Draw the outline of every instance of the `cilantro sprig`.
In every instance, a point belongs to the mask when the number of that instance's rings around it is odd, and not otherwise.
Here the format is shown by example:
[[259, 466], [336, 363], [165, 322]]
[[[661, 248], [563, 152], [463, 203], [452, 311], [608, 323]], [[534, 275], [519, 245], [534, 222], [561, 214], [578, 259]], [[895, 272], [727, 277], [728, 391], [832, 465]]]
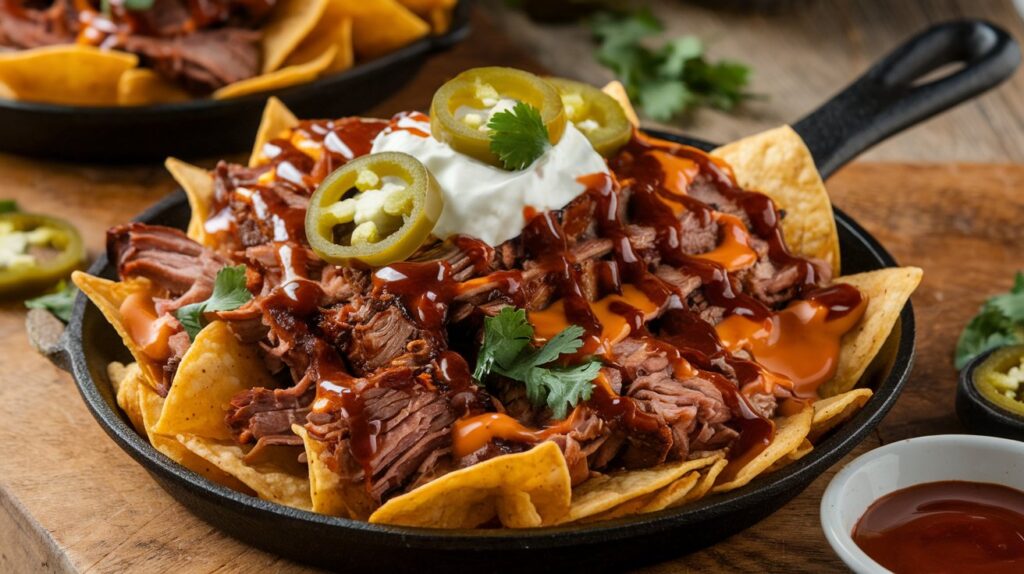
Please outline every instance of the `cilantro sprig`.
[[48, 311], [65, 323], [69, 323], [78, 289], [74, 285], [68, 282], [61, 281], [53, 292], [31, 299], [25, 301], [25, 307], [32, 309], [44, 309]]
[[583, 344], [581, 337], [585, 331], [579, 326], [570, 326], [551, 339], [539, 349], [530, 345], [534, 330], [527, 320], [525, 310], [505, 307], [496, 316], [485, 319], [483, 344], [479, 352], [473, 378], [481, 382], [491, 373], [499, 374], [525, 384], [528, 401], [537, 406], [548, 406], [554, 419], [565, 419], [568, 408], [590, 398], [594, 381], [602, 364], [592, 357], [574, 366], [549, 365], [562, 355], [575, 353]]
[[253, 298], [247, 288], [245, 276], [246, 270], [245, 264], [237, 266], [226, 266], [218, 271], [211, 296], [207, 300], [182, 307], [176, 311], [176, 316], [189, 335], [190, 339], [194, 340], [197, 335], [207, 323], [204, 314], [208, 312], [235, 310]]
[[957, 343], [955, 354], [955, 367], [961, 369], [974, 357], [996, 347], [1024, 342], [1024, 273], [1017, 272], [1013, 286], [1009, 292], [992, 297], [986, 301], [977, 314], [965, 328], [961, 334]]
[[500, 159], [507, 170], [523, 170], [543, 155], [550, 145], [548, 132], [539, 110], [525, 102], [517, 102], [513, 108], [495, 113], [486, 126], [490, 131], [490, 150]]
[[114, 0], [101, 0], [101, 12], [108, 17], [112, 14], [114, 5], [119, 5], [126, 10], [131, 11], [146, 11], [153, 7], [155, 0], [121, 0], [118, 2]]
[[656, 120], [666, 121], [678, 114], [700, 106], [708, 106], [728, 111], [753, 95], [746, 91], [750, 73], [749, 67], [730, 61], [708, 62], [703, 43], [695, 36], [682, 36], [668, 40], [658, 48], [649, 48], [649, 39], [663, 32], [663, 25], [649, 10], [645, 9], [630, 14], [599, 12], [591, 21], [591, 29], [599, 44], [596, 54], [598, 61], [615, 72], [626, 88], [630, 97], [639, 104], [644, 114]]

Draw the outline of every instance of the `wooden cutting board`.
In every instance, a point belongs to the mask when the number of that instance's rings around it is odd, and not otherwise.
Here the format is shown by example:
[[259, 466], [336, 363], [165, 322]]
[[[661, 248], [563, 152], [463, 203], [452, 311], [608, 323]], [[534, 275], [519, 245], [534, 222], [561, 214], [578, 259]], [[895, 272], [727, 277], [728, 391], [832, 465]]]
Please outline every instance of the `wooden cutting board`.
[[[22, 306], [11, 303], [0, 307], [0, 572], [89, 571], [243, 572], [264, 569], [277, 572], [308, 571], [303, 567], [239, 543], [194, 517], [159, 488], [154, 481], [104, 434], [83, 405], [70, 377], [35, 354], [26, 340]], [[879, 238], [901, 263], [925, 268], [925, 280], [914, 298], [918, 328], [918, 356], [911, 380], [894, 410], [854, 455], [897, 439], [924, 434], [963, 432], [953, 412], [955, 374], [950, 356], [960, 329], [987, 295], [1008, 289], [1015, 269], [1024, 267], [1024, 205], [1018, 190], [1024, 188], [1024, 166], [967, 164], [947, 165], [863, 163], [850, 166], [828, 182], [834, 201]], [[102, 250], [104, 229], [128, 219], [174, 187], [169, 177], [158, 167], [112, 169], [50, 164], [0, 156], [0, 196], [17, 199], [24, 209], [54, 214], [77, 222], [93, 254]], [[644, 571], [841, 571], [843, 567], [826, 543], [818, 522], [818, 506], [823, 490], [840, 463], [786, 507], [754, 527], [711, 548], [661, 564], [646, 566]], [[378, 114], [425, 106], [434, 88], [461, 68], [490, 63], [536, 68], [478, 18], [476, 38], [430, 64], [409, 89], [379, 107]]]

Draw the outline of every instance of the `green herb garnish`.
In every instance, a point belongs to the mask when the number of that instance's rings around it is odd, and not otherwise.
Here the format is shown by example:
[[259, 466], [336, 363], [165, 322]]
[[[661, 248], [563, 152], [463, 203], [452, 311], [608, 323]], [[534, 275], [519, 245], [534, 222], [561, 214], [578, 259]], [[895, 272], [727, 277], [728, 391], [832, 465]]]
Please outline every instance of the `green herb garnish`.
[[131, 11], [143, 11], [151, 9], [156, 1], [154, 0], [120, 0], [120, 2], [116, 2], [113, 0], [101, 0], [101, 11], [105, 16], [110, 16], [114, 5], [118, 4], [126, 10]]
[[204, 301], [187, 305], [177, 310], [176, 316], [189, 335], [190, 339], [194, 340], [197, 335], [207, 323], [204, 317], [205, 312], [230, 311], [238, 308], [253, 298], [246, 286], [246, 269], [245, 265], [223, 267], [219, 270], [215, 280], [213, 291], [210, 297]]
[[44, 309], [50, 312], [64, 323], [69, 323], [74, 303], [79, 289], [69, 282], [61, 281], [53, 292], [31, 299], [25, 301], [25, 307], [32, 309]]
[[955, 354], [955, 367], [961, 369], [974, 357], [990, 349], [1006, 345], [1024, 343], [1024, 273], [1017, 272], [1013, 286], [1008, 293], [995, 296], [987, 300], [978, 313], [964, 329], [957, 343]]
[[502, 162], [507, 170], [522, 170], [538, 159], [550, 147], [549, 134], [539, 111], [535, 107], [523, 102], [517, 102], [512, 109], [499, 112], [493, 115], [487, 125], [490, 132], [490, 149]]
[[645, 114], [655, 120], [669, 120], [675, 115], [699, 106], [709, 106], [728, 111], [753, 95], [745, 91], [751, 70], [746, 66], [732, 61], [707, 62], [703, 43], [695, 36], [683, 36], [669, 40], [657, 49], [649, 48], [645, 40], [662, 32], [662, 23], [647, 9], [628, 14], [605, 12], [599, 13], [591, 21], [592, 32], [601, 43], [595, 55], [601, 63], [615, 72], [626, 88], [629, 96], [637, 102]]
[[20, 208], [15, 200], [6, 199], [4, 200], [0, 200], [0, 214], [13, 213], [19, 212]]
[[527, 320], [525, 310], [506, 307], [501, 310], [497, 316], [485, 318], [483, 344], [479, 352], [474, 377], [481, 382], [489, 373], [496, 373], [525, 384], [528, 399], [536, 406], [546, 405], [551, 411], [554, 419], [564, 419], [569, 407], [575, 407], [580, 401], [590, 399], [594, 381], [602, 365], [594, 358], [587, 358], [583, 363], [572, 366], [546, 366], [565, 354], [575, 353], [582, 345], [583, 327], [570, 326], [548, 341], [543, 347], [536, 349], [530, 345], [534, 330]]

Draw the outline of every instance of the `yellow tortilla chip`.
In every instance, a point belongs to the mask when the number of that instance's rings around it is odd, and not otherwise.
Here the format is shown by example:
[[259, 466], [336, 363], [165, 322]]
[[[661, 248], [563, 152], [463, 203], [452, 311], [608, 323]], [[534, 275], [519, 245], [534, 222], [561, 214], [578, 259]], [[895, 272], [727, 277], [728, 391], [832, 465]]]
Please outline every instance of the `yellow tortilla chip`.
[[156, 434], [152, 429], [160, 417], [165, 400], [157, 393], [145, 385], [139, 384], [139, 408], [141, 412], [144, 428], [144, 432], [152, 446], [159, 452], [181, 465], [211, 481], [246, 494], [255, 495], [254, 491], [246, 486], [238, 480], [187, 449], [173, 437]]
[[766, 473], [774, 472], [802, 458], [808, 454], [813, 450], [813, 445], [811, 441], [805, 438], [794, 450], [788, 453], [774, 463], [767, 469]]
[[553, 442], [545, 442], [525, 452], [501, 456], [447, 474], [385, 503], [370, 516], [369, 521], [375, 523], [441, 528], [474, 528], [497, 517], [504, 526], [515, 528], [531, 527], [552, 523], [569, 510], [571, 495], [571, 486], [568, 468], [560, 449]]
[[215, 91], [211, 96], [215, 99], [229, 99], [274, 90], [312, 81], [331, 65], [337, 51], [336, 46], [331, 46], [328, 50], [319, 55], [314, 59], [304, 63], [292, 65], [258, 76], [230, 84]]
[[434, 34], [444, 34], [450, 27], [452, 12], [457, 4], [457, 0], [399, 0], [400, 3], [421, 18], [431, 23], [432, 30]]
[[321, 455], [324, 449], [324, 444], [310, 437], [303, 426], [294, 423], [291, 430], [303, 439], [308, 464], [310, 493], [312, 502], [312, 511], [329, 515], [351, 517], [345, 502], [341, 486], [341, 479], [336, 473], [332, 472], [322, 460]]
[[602, 88], [603, 92], [609, 95], [620, 104], [627, 118], [636, 129], [641, 125], [635, 110], [630, 100], [624, 85], [618, 81], [611, 81]]
[[19, 100], [69, 105], [92, 106], [112, 106], [118, 104], [118, 84], [123, 73], [136, 67], [139, 59], [133, 54], [81, 45], [70, 44], [4, 52], [0, 52], [0, 82]]
[[120, 282], [116, 282], [89, 275], [80, 271], [74, 271], [71, 277], [72, 281], [97, 307], [121, 337], [124, 344], [141, 368], [147, 385], [156, 390], [160, 369], [139, 347], [129, 335], [120, 311], [120, 306], [128, 296], [137, 293], [151, 293], [151, 284], [146, 278], [135, 278]]
[[836, 426], [847, 420], [863, 407], [873, 394], [872, 389], [860, 388], [827, 398], [821, 399], [814, 403], [814, 413], [811, 430], [808, 436], [809, 440], [813, 442]]
[[191, 214], [187, 232], [188, 237], [201, 244], [210, 247], [216, 247], [215, 243], [207, 234], [205, 230], [205, 223], [210, 215], [209, 211], [214, 199], [215, 187], [213, 176], [208, 170], [195, 166], [172, 157], [165, 159], [165, 167], [185, 192], [189, 203]]
[[191, 98], [189, 93], [149, 68], [134, 68], [126, 71], [120, 76], [117, 87], [117, 104], [131, 106], [171, 103], [185, 101]]
[[823, 397], [835, 396], [854, 388], [883, 345], [899, 319], [902, 309], [922, 279], [922, 269], [914, 267], [884, 269], [836, 278], [835, 283], [847, 283], [859, 289], [868, 300], [866, 311], [860, 322], [842, 338], [837, 371], [834, 377], [819, 388], [819, 395]]
[[273, 462], [251, 465], [245, 462], [246, 449], [234, 443], [217, 441], [191, 435], [177, 435], [177, 440], [190, 451], [237, 479], [256, 492], [260, 498], [288, 506], [306, 510], [312, 509], [308, 476], [294, 473]]
[[795, 450], [802, 443], [809, 432], [813, 415], [813, 408], [809, 404], [798, 413], [790, 416], [775, 419], [775, 435], [772, 441], [764, 450], [738, 470], [730, 481], [714, 486], [713, 492], [727, 492], [746, 485], [752, 480], [765, 471], [776, 462]]
[[700, 472], [694, 471], [675, 481], [667, 487], [656, 493], [639, 511], [641, 513], [653, 512], [681, 504], [687, 495], [696, 485], [700, 478]]
[[375, 58], [407, 45], [431, 33], [429, 25], [395, 0], [377, 0], [370, 2], [363, 0], [343, 0], [346, 15], [353, 19], [353, 42], [356, 55], [361, 58]]
[[139, 386], [147, 386], [143, 381], [143, 375], [137, 363], [132, 363], [125, 365], [118, 362], [113, 362], [107, 365], [108, 376], [115, 390], [117, 403], [120, 408], [128, 417], [133, 426], [140, 434], [146, 432], [139, 400], [140, 393]]
[[288, 57], [284, 62], [284, 66], [288, 66], [300, 64], [314, 60], [333, 46], [336, 50], [334, 58], [323, 72], [330, 73], [344, 70], [350, 68], [354, 64], [353, 23], [347, 13], [345, 0], [329, 0], [317, 24], [301, 43]]
[[232, 398], [243, 391], [255, 387], [277, 387], [255, 346], [241, 344], [226, 323], [216, 320], [201, 330], [182, 358], [171, 387], [166, 398], [162, 414], [154, 429], [158, 433], [173, 436], [185, 434], [216, 440], [231, 440], [232, 434], [224, 419]]
[[329, 0], [278, 0], [266, 24], [262, 30], [262, 45], [263, 57], [262, 74], [266, 75], [279, 69], [291, 53], [306, 39], [316, 26], [325, 10]]
[[600, 514], [632, 500], [652, 493], [667, 486], [690, 472], [713, 464], [721, 456], [716, 454], [705, 458], [669, 463], [646, 469], [615, 472], [603, 475], [593, 476], [575, 488], [572, 493], [572, 504], [568, 513], [557, 522], [562, 523], [572, 522]]
[[778, 208], [786, 212], [781, 224], [785, 239], [792, 252], [800, 256], [822, 259], [830, 265], [837, 276], [840, 269], [839, 241], [830, 199], [810, 152], [798, 134], [787, 125], [729, 143], [713, 151], [712, 155], [726, 161], [732, 168], [739, 184], [744, 188], [763, 193], [772, 198]]
[[263, 153], [263, 149], [266, 143], [273, 139], [280, 137], [299, 123], [298, 119], [285, 105], [281, 100], [275, 97], [270, 97], [265, 106], [249, 161], [249, 167], [259, 166], [266, 159]]
[[709, 467], [701, 470], [701, 475], [699, 480], [691, 490], [687, 493], [679, 504], [682, 505], [699, 500], [711, 491], [718, 477], [729, 463], [728, 459], [722, 458]]

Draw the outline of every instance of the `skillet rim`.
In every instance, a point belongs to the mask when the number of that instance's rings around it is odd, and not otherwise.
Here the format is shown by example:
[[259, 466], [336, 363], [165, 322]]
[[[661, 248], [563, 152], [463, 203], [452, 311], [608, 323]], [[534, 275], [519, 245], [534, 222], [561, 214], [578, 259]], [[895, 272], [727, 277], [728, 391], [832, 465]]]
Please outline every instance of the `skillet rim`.
[[[160, 480], [176, 481], [209, 504], [222, 505], [228, 510], [250, 515], [256, 512], [258, 520], [278, 520], [331, 529], [352, 536], [360, 535], [365, 543], [397, 544], [407, 549], [437, 549], [437, 543], [444, 543], [444, 551], [537, 550], [561, 548], [590, 542], [624, 540], [698, 524], [704, 520], [795, 495], [856, 447], [880, 422], [895, 403], [910, 374], [915, 352], [915, 325], [912, 304], [908, 301], [900, 313], [900, 321], [889, 338], [896, 336], [893, 362], [887, 375], [879, 381], [871, 399], [855, 417], [839, 427], [806, 456], [775, 473], [758, 478], [738, 490], [705, 498], [691, 505], [590, 524], [556, 526], [521, 530], [483, 529], [448, 530], [384, 525], [314, 513], [273, 503], [220, 486], [175, 463], [155, 449], [124, 420], [123, 416], [104, 399], [91, 375], [83, 343], [86, 310], [91, 304], [82, 292], [77, 297], [65, 339], [65, 349], [77, 387], [93, 417], [118, 446]], [[871, 269], [896, 266], [895, 260], [874, 237], [840, 209], [832, 207], [839, 230], [872, 262]], [[187, 208], [187, 200], [179, 188], [144, 211], [134, 221], [153, 221], [176, 209]], [[656, 130], [643, 130], [649, 135], [706, 149], [714, 147], [707, 142]], [[89, 274], [110, 276], [105, 253], [89, 268]], [[92, 307], [93, 320], [99, 311]]]

